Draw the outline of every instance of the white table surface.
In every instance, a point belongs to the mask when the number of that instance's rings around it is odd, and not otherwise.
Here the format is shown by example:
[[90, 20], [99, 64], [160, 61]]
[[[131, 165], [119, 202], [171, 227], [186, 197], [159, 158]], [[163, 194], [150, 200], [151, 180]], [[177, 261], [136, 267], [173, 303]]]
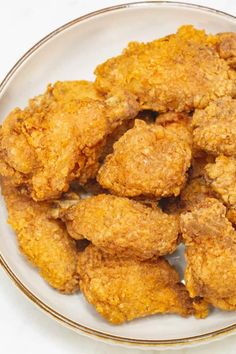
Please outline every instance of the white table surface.
[[[7, 354], [85, 354], [140, 354], [144, 351], [133, 349], [124, 349], [120, 347], [113, 347], [81, 336], [63, 327], [36, 308], [16, 287], [0, 267], [0, 354]], [[0, 81], [24, 52], [44, 36], [59, 26], [77, 17], [100, 8], [125, 2], [125, 0], [29, 0], [0, 0]], [[194, 348], [177, 351], [175, 353], [195, 354], [232, 354], [236, 352], [236, 335], [213, 343]], [[195, 3], [219, 9], [236, 15], [236, 0], [230, 0], [191, 0]], [[166, 354], [174, 353], [173, 351], [167, 351]], [[158, 353], [158, 351], [152, 351], [149, 353]], [[182, 0], [189, 3], [192, 1]]]

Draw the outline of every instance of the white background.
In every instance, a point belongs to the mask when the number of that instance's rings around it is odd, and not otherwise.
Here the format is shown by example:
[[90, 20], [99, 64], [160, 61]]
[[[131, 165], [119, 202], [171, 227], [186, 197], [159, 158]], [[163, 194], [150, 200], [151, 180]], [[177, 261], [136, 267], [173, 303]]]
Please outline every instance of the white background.
[[[120, 347], [114, 347], [91, 340], [66, 329], [49, 318], [31, 303], [15, 286], [0, 267], [0, 354], [75, 354], [140, 354], [144, 352], [133, 349], [124, 349]], [[100, 8], [125, 2], [125, 0], [39, 0], [0, 0], [0, 81], [24, 52], [44, 36], [59, 26], [77, 17]], [[236, 335], [214, 343], [195, 348], [177, 351], [178, 354], [232, 354], [236, 352]], [[236, 0], [215, 0], [203, 1], [191, 0], [194, 2], [203, 5], [216, 8], [236, 15]], [[175, 353], [169, 350], [166, 354]], [[152, 351], [150, 353], [158, 353], [158, 351]]]

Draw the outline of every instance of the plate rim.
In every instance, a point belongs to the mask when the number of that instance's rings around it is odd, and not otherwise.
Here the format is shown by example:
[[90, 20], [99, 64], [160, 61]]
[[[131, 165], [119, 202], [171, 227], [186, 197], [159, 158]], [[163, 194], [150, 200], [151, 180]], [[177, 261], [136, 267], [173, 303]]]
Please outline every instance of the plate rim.
[[[236, 332], [236, 322], [233, 324], [214, 331], [194, 336], [161, 340], [127, 338], [122, 336], [119, 336], [96, 330], [92, 328], [85, 326], [66, 317], [56, 311], [41, 300], [26, 287], [11, 269], [0, 251], [0, 264], [7, 274], [15, 284], [23, 293], [30, 300], [45, 313], [63, 325], [73, 330], [98, 340], [104, 340], [112, 342], [114, 344], [139, 347], [140, 349], [148, 347], [162, 349], [175, 348], [177, 349], [181, 346], [197, 345], [210, 340], [219, 339], [224, 336], [232, 334]], [[209, 7], [196, 4], [175, 1], [171, 1], [147, 0], [149, 1], [131, 2], [107, 7], [88, 13], [68, 22], [54, 30], [40, 40], [27, 51], [19, 59], [6, 75], [0, 84], [0, 95], [16, 71], [20, 68], [23, 63], [45, 43], [55, 36], [78, 23], [105, 13], [118, 11], [123, 9], [130, 8], [152, 6], [160, 7], [164, 5], [171, 7], [183, 7], [193, 9], [200, 9], [206, 12], [211, 13], [218, 14], [224, 17], [228, 17], [233, 20], [236, 20], [236, 16], [230, 14], [226, 12]]]

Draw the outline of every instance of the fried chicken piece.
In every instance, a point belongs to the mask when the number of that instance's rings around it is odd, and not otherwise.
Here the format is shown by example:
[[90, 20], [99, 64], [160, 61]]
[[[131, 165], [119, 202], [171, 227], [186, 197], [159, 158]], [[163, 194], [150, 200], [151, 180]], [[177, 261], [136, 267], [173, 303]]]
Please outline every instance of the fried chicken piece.
[[[95, 177], [100, 164], [99, 159], [104, 147], [107, 135], [124, 119], [128, 119], [137, 114], [137, 105], [135, 101], [132, 107], [132, 97], [121, 92], [115, 97], [110, 97], [105, 101], [97, 100], [90, 98], [84, 98], [84, 94], [90, 89], [91, 83], [84, 89], [86, 83], [82, 82], [82, 87], [80, 92], [80, 83], [56, 83], [54, 88], [50, 86], [45, 94], [30, 101], [29, 106], [23, 110], [17, 109], [12, 111], [3, 124], [0, 134], [0, 175], [10, 178], [12, 183], [18, 186], [23, 186], [35, 201], [58, 198], [64, 192], [68, 190], [70, 182], [77, 178], [83, 184], [89, 179]], [[73, 98], [78, 95], [78, 99]]]
[[192, 122], [193, 134], [193, 140], [195, 148], [206, 151], [208, 153], [216, 155], [223, 154], [229, 156], [236, 156], [236, 100], [229, 97], [218, 98], [216, 101], [210, 103], [208, 107], [203, 110], [196, 110], [193, 116]]
[[191, 315], [193, 311], [192, 305], [188, 293], [185, 288], [181, 283], [178, 275], [174, 268], [169, 265], [168, 262], [160, 258], [141, 262], [131, 258], [127, 258], [115, 257], [104, 253], [94, 246], [90, 245], [80, 254], [78, 264], [78, 272], [80, 276], [80, 287], [86, 298], [106, 320], [114, 324], [120, 324], [124, 322], [149, 315], [160, 313], [175, 313], [185, 317]]
[[187, 142], [183, 141], [175, 134], [162, 126], [150, 125], [140, 120], [135, 120], [135, 126], [124, 134], [119, 141], [114, 144], [114, 153], [107, 157], [104, 164], [98, 172], [97, 179], [100, 184], [114, 193], [121, 196], [137, 196], [141, 195], [150, 196], [154, 196], [158, 198], [172, 195], [177, 196], [184, 184], [186, 179], [186, 172], [190, 165], [191, 155], [191, 149]]
[[186, 285], [191, 297], [203, 297], [206, 301], [219, 308], [225, 310], [236, 310], [236, 260], [235, 256], [236, 252], [236, 232], [232, 225], [226, 217], [226, 208], [221, 202], [213, 198], [208, 198], [196, 206], [192, 211], [181, 215], [181, 228], [186, 246], [186, 252], [187, 266], [185, 274], [185, 279]]
[[102, 93], [107, 94], [116, 87], [121, 88], [125, 87], [128, 91], [135, 95], [142, 109], [151, 109], [159, 112], [174, 111], [191, 111], [195, 108], [203, 108], [207, 106], [211, 100], [224, 96], [235, 96], [235, 75], [229, 67], [224, 59], [220, 58], [214, 46], [210, 42], [204, 31], [200, 31], [190, 26], [181, 26], [175, 35], [171, 35], [149, 43], [145, 43], [131, 42], [121, 55], [110, 59], [98, 66], [95, 71], [96, 77], [96, 86]]
[[[34, 200], [40, 200], [58, 198], [60, 194], [68, 189], [70, 181], [79, 176], [82, 182], [95, 175], [99, 166], [98, 162], [98, 158], [106, 136], [108, 128], [104, 110], [102, 104], [94, 101], [71, 101], [68, 103], [52, 104], [48, 107], [43, 105], [34, 109], [32, 113], [30, 108], [23, 111], [15, 110], [9, 115], [2, 128], [3, 134], [2, 145], [5, 156], [5, 161], [17, 171], [24, 175], [28, 192]], [[87, 119], [91, 114], [91, 120], [88, 126]]]
[[176, 249], [178, 243], [179, 221], [177, 217], [165, 214], [157, 207], [150, 207], [129, 199], [110, 195], [101, 194], [97, 196], [93, 196], [80, 201], [68, 209], [62, 211], [62, 217], [66, 224], [69, 234], [76, 239], [81, 239], [82, 236], [87, 239], [104, 252], [113, 255], [118, 255], [122, 254], [122, 257], [135, 257], [142, 260], [171, 253]]
[[16, 233], [20, 249], [23, 254], [32, 264], [38, 268], [43, 278], [54, 288], [64, 293], [70, 294], [78, 290], [79, 286], [79, 281], [76, 268], [77, 266], [78, 254], [75, 241], [70, 238], [64, 225], [60, 222], [49, 218], [50, 207], [48, 203], [44, 202], [36, 203], [20, 193], [17, 189], [13, 187], [5, 179], [1, 181], [2, 191], [7, 205], [8, 213], [8, 221]]

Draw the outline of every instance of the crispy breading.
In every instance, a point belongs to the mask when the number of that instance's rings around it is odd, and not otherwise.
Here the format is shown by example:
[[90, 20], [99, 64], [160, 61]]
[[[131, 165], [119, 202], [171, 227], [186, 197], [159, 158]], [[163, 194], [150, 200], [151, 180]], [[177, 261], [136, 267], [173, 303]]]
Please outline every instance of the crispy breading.
[[181, 215], [181, 228], [186, 247], [186, 252], [187, 266], [185, 274], [186, 287], [190, 293], [191, 297], [201, 296], [208, 302], [219, 308], [226, 310], [236, 310], [236, 290], [235, 286], [236, 276], [236, 260], [235, 256], [236, 250], [236, 231], [226, 217], [226, 208], [221, 202], [213, 198], [208, 198], [194, 208], [191, 211]]
[[205, 170], [205, 179], [210, 187], [215, 193], [224, 203], [227, 207], [227, 218], [234, 224], [236, 224], [236, 161], [234, 157], [228, 157], [221, 155], [216, 158], [215, 163], [210, 163], [206, 165]]
[[57, 101], [67, 101], [77, 99], [88, 99], [88, 98], [96, 100], [103, 100], [102, 96], [96, 89], [93, 82], [91, 82], [84, 80], [79, 80], [77, 81], [58, 81], [53, 85], [49, 85], [48, 88], [48, 93], [52, 95]]
[[98, 173], [97, 179], [100, 184], [114, 193], [121, 196], [137, 196], [142, 195], [160, 197], [178, 195], [185, 182], [186, 176], [186, 172], [190, 165], [191, 155], [191, 149], [188, 143], [178, 138], [178, 135], [161, 126], [148, 124], [140, 120], [136, 120], [134, 128], [127, 131], [114, 145], [114, 153], [107, 157], [104, 164], [100, 169]]
[[136, 117], [140, 110], [140, 106], [133, 94], [129, 92], [125, 89], [121, 88], [122, 89], [115, 89], [110, 92], [106, 97], [105, 104], [107, 113], [107, 117], [109, 125], [109, 134], [118, 126], [124, 121], [128, 119], [132, 119]]
[[[3, 124], [2, 130], [3, 132], [2, 145], [7, 163], [24, 176], [26, 180], [26, 184], [29, 194], [36, 200], [50, 199], [59, 197], [62, 192], [66, 191], [69, 187], [69, 182], [79, 176], [84, 182], [89, 178], [94, 176], [99, 166], [98, 161], [98, 157], [104, 142], [108, 127], [102, 104], [88, 101], [72, 101], [68, 103], [52, 104], [48, 107], [42, 105], [36, 108], [33, 113], [27, 109], [24, 111], [14, 110], [8, 117]], [[91, 120], [88, 126], [87, 119], [91, 114]]]
[[81, 236], [89, 240], [96, 246], [103, 251], [112, 255], [121, 255], [124, 257], [135, 257], [143, 260], [171, 253], [175, 250], [178, 244], [179, 222], [178, 217], [165, 214], [157, 207], [150, 207], [129, 199], [110, 195], [101, 194], [80, 201], [76, 204], [62, 212], [62, 217], [66, 224], [69, 234], [76, 239], [81, 239]]
[[[116, 127], [112, 132], [112, 133], [107, 136], [106, 143], [103, 150], [102, 154], [100, 158], [100, 161], [104, 161], [105, 157], [113, 152], [113, 147], [114, 143], [120, 139], [124, 134], [124, 133], [130, 129], [134, 126], [135, 119], [128, 119], [130, 120], [125, 120], [121, 122], [122, 123]], [[156, 113], [152, 111], [140, 111], [136, 117], [134, 118], [143, 120], [150, 124], [154, 122], [156, 118]]]
[[195, 148], [202, 150], [215, 155], [223, 154], [229, 156], [236, 156], [236, 100], [229, 97], [222, 97], [213, 102], [210, 103], [208, 107], [203, 110], [196, 110], [193, 116], [192, 122], [193, 134], [193, 140]]
[[62, 222], [50, 219], [48, 215], [50, 211], [50, 206], [45, 202], [36, 203], [20, 193], [17, 189], [11, 186], [6, 180], [1, 180], [2, 191], [7, 205], [8, 215], [8, 221], [16, 233], [20, 249], [24, 255], [32, 264], [38, 268], [42, 276], [51, 286], [64, 293], [70, 294], [78, 290], [79, 286], [79, 281], [76, 267], [77, 265], [78, 253], [75, 242], [68, 234], [65, 227]]
[[181, 192], [179, 206], [180, 212], [189, 211], [199, 203], [201, 202], [206, 198], [212, 197], [216, 197], [216, 195], [210, 186], [206, 182], [204, 177], [205, 175], [205, 166], [210, 162], [214, 162], [214, 157], [205, 153], [200, 156], [202, 157], [193, 158], [189, 175], [189, 178], [185, 186]]
[[228, 64], [231, 68], [236, 69], [236, 34], [232, 32], [223, 32], [225, 33], [220, 33], [215, 36], [214, 41], [215, 47], [220, 57], [224, 59]]
[[99, 314], [113, 324], [118, 324], [138, 318], [157, 313], [176, 313], [182, 316], [187, 316], [193, 313], [192, 305], [188, 293], [185, 288], [181, 283], [178, 275], [174, 268], [169, 265], [168, 262], [160, 258], [141, 262], [131, 258], [114, 257], [104, 253], [94, 246], [90, 245], [80, 254], [78, 264], [78, 272], [80, 276], [80, 287], [86, 298], [90, 303], [94, 305]]
[[169, 198], [161, 200], [161, 204], [165, 212], [169, 214], [175, 215], [179, 215], [184, 212], [190, 211], [205, 199], [211, 197], [216, 197], [216, 195], [209, 185], [207, 185], [203, 177], [198, 177], [194, 178], [190, 178], [181, 192], [178, 198]]
[[113, 153], [113, 147], [116, 141], [117, 141], [123, 136], [125, 132], [132, 128], [134, 125], [134, 119], [128, 119], [130, 120], [125, 120], [112, 131], [111, 134], [108, 135], [106, 139], [106, 144], [105, 144], [101, 155], [99, 160], [102, 162], [103, 162], [107, 155]]
[[180, 139], [186, 142], [190, 146], [192, 146], [192, 134], [190, 126], [191, 121], [191, 117], [187, 114], [186, 113], [170, 112], [166, 112], [168, 113], [161, 114], [157, 117], [156, 122], [157, 125], [161, 125], [165, 127], [170, 131], [177, 135], [179, 139]]
[[[84, 90], [85, 84], [82, 80], [82, 87], [80, 92], [80, 82], [56, 83], [54, 87], [50, 86], [45, 94], [37, 97], [29, 102], [29, 106], [23, 110], [17, 109], [13, 110], [4, 122], [0, 134], [1, 141], [0, 146], [0, 174], [11, 179], [12, 183], [23, 186], [35, 201], [40, 200], [58, 198], [62, 192], [67, 191], [72, 180], [79, 179], [80, 183], [85, 183], [89, 179], [95, 177], [99, 166], [99, 159], [106, 141], [106, 136], [124, 119], [128, 119], [137, 114], [138, 107], [135, 101], [132, 106], [132, 97], [119, 91], [116, 97], [110, 97], [105, 101], [84, 97], [92, 84], [88, 82], [88, 87]], [[78, 99], [74, 98], [78, 92]]]
[[96, 86], [103, 93], [108, 93], [116, 87], [121, 88], [125, 87], [127, 90], [136, 96], [142, 109], [150, 109], [162, 112], [175, 110], [180, 112], [185, 111], [190, 111], [196, 108], [203, 108], [207, 106], [211, 100], [227, 95], [231, 96], [235, 95], [235, 77], [224, 59], [220, 58], [215, 48], [211, 43], [204, 31], [200, 31], [190, 26], [181, 26], [175, 35], [171, 35], [149, 43], [145, 43], [131, 42], [121, 55], [110, 59], [98, 66], [95, 71], [96, 77]]
[[205, 168], [205, 176], [207, 182], [210, 186], [221, 198], [226, 205], [230, 207], [236, 207], [236, 160], [232, 157], [228, 157], [221, 155], [216, 158], [215, 163], [207, 164]]
[[215, 195], [212, 189], [207, 185], [205, 181], [202, 177], [198, 177], [198, 178], [191, 179], [184, 189], [182, 191], [180, 195], [180, 208], [181, 212], [185, 211], [189, 211], [193, 209], [194, 207], [205, 199], [209, 197], [211, 197], [215, 196]]

